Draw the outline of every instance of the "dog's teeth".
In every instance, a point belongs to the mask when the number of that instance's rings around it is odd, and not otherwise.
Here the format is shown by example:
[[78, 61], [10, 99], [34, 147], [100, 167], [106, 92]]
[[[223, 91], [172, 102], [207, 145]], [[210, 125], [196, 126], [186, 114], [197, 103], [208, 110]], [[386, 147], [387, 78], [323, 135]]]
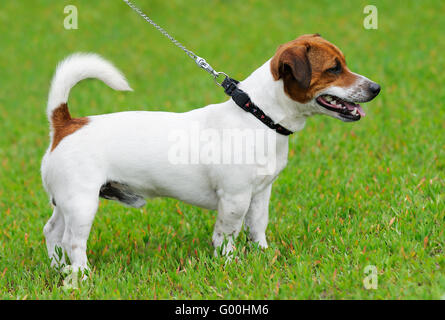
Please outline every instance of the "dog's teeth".
[[353, 108], [355, 109], [350, 113], [355, 116], [357, 115], [357, 108]]
[[328, 96], [324, 99], [327, 99], [325, 100], [329, 102], [332, 101], [332, 97], [330, 96]]

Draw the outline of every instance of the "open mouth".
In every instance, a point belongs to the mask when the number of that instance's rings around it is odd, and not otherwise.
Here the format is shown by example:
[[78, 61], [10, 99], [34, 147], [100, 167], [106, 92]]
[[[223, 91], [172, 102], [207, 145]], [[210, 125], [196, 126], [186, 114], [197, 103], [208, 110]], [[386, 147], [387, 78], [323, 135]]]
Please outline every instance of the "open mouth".
[[360, 118], [365, 116], [365, 112], [360, 105], [355, 103], [346, 101], [335, 96], [329, 95], [322, 95], [316, 98], [317, 103], [323, 107], [331, 111], [336, 112], [339, 116], [345, 120], [352, 121], [356, 121], [360, 120]]

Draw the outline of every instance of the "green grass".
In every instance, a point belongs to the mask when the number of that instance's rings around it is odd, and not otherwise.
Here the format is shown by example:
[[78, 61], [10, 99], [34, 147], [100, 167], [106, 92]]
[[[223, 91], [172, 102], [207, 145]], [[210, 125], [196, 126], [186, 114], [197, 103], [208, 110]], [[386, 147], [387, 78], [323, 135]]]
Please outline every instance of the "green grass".
[[[71, 113], [76, 116], [131, 110], [164, 110], [181, 112], [227, 99], [221, 89], [185, 55], [120, 1], [20, 1], [4, 0], [0, 6], [0, 297], [6, 299], [221, 299], [440, 299], [445, 293], [444, 229], [445, 195], [445, 89], [444, 1], [372, 1], [379, 9], [379, 30], [363, 29], [363, 9], [368, 1], [233, 1], [136, 1], [139, 6], [189, 48], [205, 58], [217, 69], [241, 80], [273, 55], [277, 46], [302, 34], [319, 32], [342, 49], [351, 69], [379, 82], [383, 89], [378, 98], [366, 106], [367, 117], [357, 123], [347, 124], [328, 117], [316, 117], [309, 120], [304, 130], [291, 136], [289, 164], [274, 185], [270, 208], [270, 222], [267, 232], [270, 248], [264, 251], [249, 246], [243, 232], [237, 242], [237, 259], [226, 266], [223, 259], [212, 257], [211, 236], [216, 213], [187, 205], [172, 199], [154, 199], [140, 211], [102, 200], [88, 243], [88, 252], [93, 271], [89, 279], [77, 290], [63, 291], [61, 275], [50, 269], [42, 229], [51, 214], [51, 208], [41, 184], [40, 161], [48, 145], [48, 127], [45, 111], [49, 83], [57, 62], [73, 51], [97, 52], [114, 62], [126, 75], [135, 93], [117, 93], [98, 81], [86, 81], [75, 87], [70, 96]], [[65, 30], [63, 7], [75, 3], [79, 12], [79, 30]], [[378, 270], [378, 290], [366, 290], [363, 285], [366, 265], [375, 265]]]

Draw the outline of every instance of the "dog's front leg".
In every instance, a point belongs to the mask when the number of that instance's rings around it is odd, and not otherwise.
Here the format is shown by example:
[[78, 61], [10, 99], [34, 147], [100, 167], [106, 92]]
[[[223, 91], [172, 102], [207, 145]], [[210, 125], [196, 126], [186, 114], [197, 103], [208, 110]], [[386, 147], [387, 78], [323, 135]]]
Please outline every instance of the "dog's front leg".
[[269, 202], [271, 193], [272, 183], [264, 189], [264, 190], [253, 196], [251, 201], [250, 206], [246, 215], [245, 223], [245, 227], [249, 233], [249, 239], [254, 242], [258, 243], [259, 246], [263, 248], [267, 248], [268, 246], [265, 233], [268, 224], [269, 206]]
[[233, 244], [241, 229], [243, 220], [249, 206], [251, 199], [251, 190], [235, 193], [219, 192], [218, 214], [214, 229], [212, 244], [215, 248], [215, 257], [218, 253], [218, 249], [224, 244], [222, 251], [222, 255], [227, 255], [235, 249]]

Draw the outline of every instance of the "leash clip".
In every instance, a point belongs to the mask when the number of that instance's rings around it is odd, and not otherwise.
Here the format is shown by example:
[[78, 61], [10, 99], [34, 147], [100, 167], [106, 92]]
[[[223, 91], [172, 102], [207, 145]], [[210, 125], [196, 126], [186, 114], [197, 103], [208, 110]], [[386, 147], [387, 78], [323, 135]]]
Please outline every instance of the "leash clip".
[[198, 66], [206, 71], [211, 74], [214, 78], [218, 76], [218, 72], [217, 72], [211, 67], [209, 63], [207, 63], [205, 59], [198, 56], [196, 56], [195, 61], [195, 62]]
[[203, 69], [209, 73], [213, 76], [214, 80], [217, 85], [222, 87], [223, 80], [220, 82], [218, 82], [218, 78], [222, 75], [226, 78], [225, 79], [229, 78], [227, 74], [223, 72], [218, 72], [213, 69], [210, 65], [211, 64], [207, 63], [205, 59], [198, 56], [195, 56], [195, 62], [199, 67]]

